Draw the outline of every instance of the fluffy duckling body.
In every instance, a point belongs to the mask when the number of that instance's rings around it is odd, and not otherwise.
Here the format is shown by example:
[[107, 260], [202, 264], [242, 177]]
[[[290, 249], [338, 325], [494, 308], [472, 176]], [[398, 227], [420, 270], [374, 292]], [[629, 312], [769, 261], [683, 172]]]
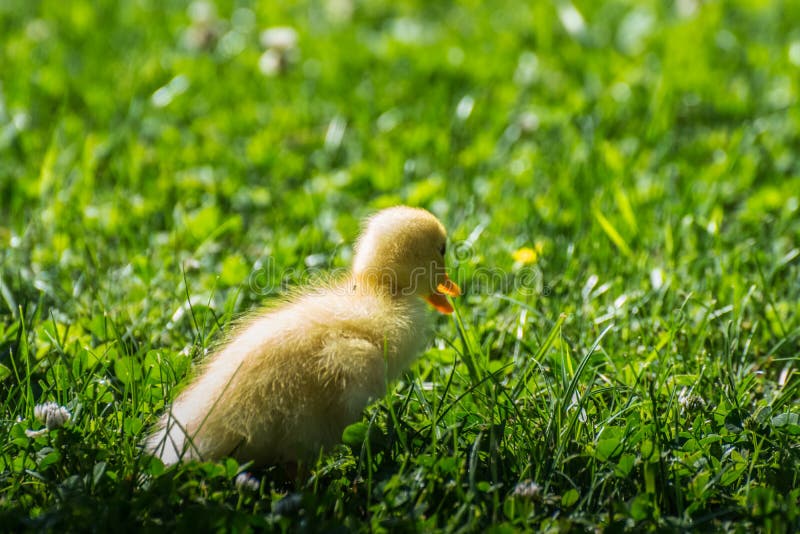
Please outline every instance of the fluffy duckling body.
[[352, 273], [331, 286], [310, 289], [276, 307], [251, 316], [240, 325], [221, 349], [211, 356], [195, 380], [179, 395], [146, 443], [147, 449], [168, 464], [184, 459], [213, 459], [230, 456], [259, 465], [314, 458], [321, 448], [329, 448], [340, 440], [344, 427], [358, 420], [369, 401], [383, 396], [387, 383], [397, 377], [424, 347], [427, 316], [423, 298], [443, 314], [453, 310], [444, 295], [457, 296], [460, 288], [447, 277], [444, 269], [445, 229], [433, 215], [422, 209], [397, 207], [384, 210], [369, 219], [357, 244]]

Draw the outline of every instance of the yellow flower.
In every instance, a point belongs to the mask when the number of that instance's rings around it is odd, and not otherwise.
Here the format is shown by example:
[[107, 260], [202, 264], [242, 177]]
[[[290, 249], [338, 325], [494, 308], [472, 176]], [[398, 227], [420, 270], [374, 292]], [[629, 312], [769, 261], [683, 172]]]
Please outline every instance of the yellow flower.
[[541, 242], [537, 242], [533, 248], [527, 247], [523, 247], [515, 251], [512, 255], [514, 261], [523, 264], [535, 263], [541, 254], [543, 249], [543, 245]]

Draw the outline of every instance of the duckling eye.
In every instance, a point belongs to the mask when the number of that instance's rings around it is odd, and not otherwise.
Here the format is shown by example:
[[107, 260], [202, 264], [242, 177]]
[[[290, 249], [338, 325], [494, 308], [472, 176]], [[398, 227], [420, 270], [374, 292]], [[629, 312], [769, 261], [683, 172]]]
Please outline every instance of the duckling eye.
[[446, 244], [442, 244], [441, 248], [440, 249], [440, 253], [443, 257], [445, 255], [446, 251]]

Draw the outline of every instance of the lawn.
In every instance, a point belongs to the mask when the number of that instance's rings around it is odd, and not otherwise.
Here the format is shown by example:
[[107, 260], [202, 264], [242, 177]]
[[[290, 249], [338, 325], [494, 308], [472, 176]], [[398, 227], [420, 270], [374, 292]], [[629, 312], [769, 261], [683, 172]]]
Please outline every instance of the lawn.
[[[3, 0], [0, 14], [0, 531], [166, 530], [513, 531], [674, 530], [790, 532], [800, 530], [800, 76], [800, 2], [759, 0], [426, 2], [419, 0], [185, 3], [177, 1]], [[343, 435], [343, 444], [293, 476], [283, 468], [253, 469], [229, 460], [166, 467], [141, 451], [141, 441], [189, 373], [242, 314], [325, 271], [348, 266], [361, 217], [397, 203], [426, 207], [450, 230], [449, 271], [464, 291], [452, 316], [431, 315], [431, 343], [412, 368]], [[35, 406], [51, 401], [66, 408], [70, 420], [47, 431]]]

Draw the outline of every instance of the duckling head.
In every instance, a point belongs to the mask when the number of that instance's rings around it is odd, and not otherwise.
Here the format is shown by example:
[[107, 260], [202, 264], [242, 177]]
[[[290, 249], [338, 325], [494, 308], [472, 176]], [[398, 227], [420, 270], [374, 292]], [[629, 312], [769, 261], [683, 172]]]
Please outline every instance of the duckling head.
[[357, 242], [353, 268], [353, 274], [358, 283], [367, 285], [376, 291], [387, 292], [395, 297], [416, 296], [423, 298], [441, 313], [452, 313], [453, 308], [444, 295], [460, 296], [460, 289], [448, 276], [445, 269], [446, 235], [445, 228], [436, 217], [424, 209], [398, 206], [382, 210], [369, 218]]

